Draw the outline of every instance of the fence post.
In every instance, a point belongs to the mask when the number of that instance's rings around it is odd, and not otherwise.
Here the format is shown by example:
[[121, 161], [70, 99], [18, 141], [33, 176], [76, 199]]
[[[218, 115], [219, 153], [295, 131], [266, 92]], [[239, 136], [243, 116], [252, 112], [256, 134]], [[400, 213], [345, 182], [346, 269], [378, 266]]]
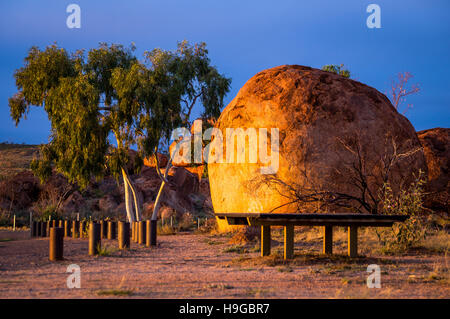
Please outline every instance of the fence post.
[[64, 237], [70, 237], [71, 233], [70, 235], [70, 221], [68, 220], [64, 220]]
[[101, 243], [101, 225], [92, 221], [90, 224], [89, 231], [89, 255], [94, 255], [98, 254], [98, 248], [100, 247]]
[[79, 237], [79, 221], [74, 221], [76, 220], [72, 221], [72, 238], [74, 238], [74, 239]]
[[139, 233], [138, 243], [141, 244], [146, 244], [146, 222], [144, 221], [139, 221], [139, 230], [138, 235]]
[[41, 222], [38, 221], [37, 224], [37, 234], [36, 232], [37, 237], [41, 237]]
[[84, 238], [85, 236], [84, 232], [86, 223], [85, 221], [80, 221], [79, 224], [79, 236], [80, 238]]
[[63, 228], [56, 227], [52, 227], [50, 228], [49, 245], [49, 260], [52, 261], [62, 260], [63, 258]]
[[116, 239], [116, 222], [112, 221], [108, 221], [107, 226], [107, 239], [111, 240]]
[[43, 237], [47, 237], [47, 226], [48, 222], [41, 222], [41, 236]]
[[13, 222], [13, 231], [15, 231], [16, 227], [16, 216], [14, 213]]
[[108, 229], [107, 231], [108, 222], [103, 220], [100, 221], [101, 229], [101, 238], [103, 239], [107, 238], [107, 233]]
[[150, 233], [149, 237], [150, 241], [150, 246], [156, 246], [157, 242], [157, 220], [151, 220], [150, 223]]
[[123, 249], [131, 247], [130, 246], [130, 223], [126, 222], [119, 221], [118, 224], [118, 235], [119, 249]]
[[33, 221], [31, 221], [30, 231], [31, 233], [31, 237], [36, 237], [37, 235], [37, 222]]

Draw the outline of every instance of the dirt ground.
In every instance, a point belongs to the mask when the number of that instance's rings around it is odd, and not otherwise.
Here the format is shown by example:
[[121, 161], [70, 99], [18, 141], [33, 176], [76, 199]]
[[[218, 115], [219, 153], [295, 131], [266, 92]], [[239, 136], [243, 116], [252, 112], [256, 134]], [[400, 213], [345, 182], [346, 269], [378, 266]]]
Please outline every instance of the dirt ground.
[[[0, 298], [450, 298], [447, 260], [446, 253], [419, 252], [402, 256], [390, 256], [367, 254], [362, 241], [360, 252], [368, 256], [351, 260], [345, 256], [345, 242], [337, 238], [335, 242], [337, 255], [331, 258], [320, 254], [321, 242], [319, 237], [310, 236], [310, 240], [296, 241], [294, 261], [284, 262], [282, 258], [282, 240], [274, 235], [273, 256], [259, 257], [257, 241], [248, 247], [229, 244], [230, 237], [221, 235], [185, 233], [158, 237], [160, 247], [148, 248], [132, 243], [131, 249], [126, 251], [117, 250], [117, 241], [102, 240], [102, 245], [108, 247], [106, 256], [88, 257], [88, 239], [64, 239], [64, 261], [51, 263], [48, 259], [48, 238], [29, 239], [29, 231], [0, 230]], [[69, 264], [78, 264], [81, 269], [81, 288], [68, 289], [66, 282], [69, 275], [66, 271]], [[368, 264], [379, 264], [381, 272], [381, 288], [368, 288], [366, 282], [368, 274], [367, 269]]]

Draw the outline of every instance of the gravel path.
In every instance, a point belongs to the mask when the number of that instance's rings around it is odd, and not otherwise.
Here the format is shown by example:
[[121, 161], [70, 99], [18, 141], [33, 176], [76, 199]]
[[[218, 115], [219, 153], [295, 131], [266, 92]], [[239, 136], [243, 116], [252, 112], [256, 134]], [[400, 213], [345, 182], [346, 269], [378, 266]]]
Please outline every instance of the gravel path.
[[[230, 247], [227, 237], [186, 233], [169, 236], [159, 236], [159, 248], [146, 248], [133, 243], [129, 251], [116, 251], [117, 241], [103, 240], [102, 244], [111, 247], [111, 255], [92, 257], [87, 255], [87, 239], [64, 239], [64, 262], [48, 262], [48, 239], [29, 239], [29, 232], [0, 230], [0, 298], [101, 298], [106, 297], [127, 298], [307, 298], [450, 298], [448, 278], [428, 278], [432, 270], [445, 262], [442, 256], [413, 256], [390, 258], [362, 258], [355, 263], [339, 259], [323, 259], [299, 255], [301, 251], [301, 244], [296, 244], [297, 257], [293, 262], [285, 264], [278, 258], [270, 257], [260, 258], [258, 252], [225, 252], [225, 248]], [[370, 289], [366, 287], [367, 265], [374, 262], [382, 263], [382, 289]], [[69, 274], [66, 270], [69, 264], [78, 264], [81, 269], [81, 289], [68, 289], [66, 283]]]

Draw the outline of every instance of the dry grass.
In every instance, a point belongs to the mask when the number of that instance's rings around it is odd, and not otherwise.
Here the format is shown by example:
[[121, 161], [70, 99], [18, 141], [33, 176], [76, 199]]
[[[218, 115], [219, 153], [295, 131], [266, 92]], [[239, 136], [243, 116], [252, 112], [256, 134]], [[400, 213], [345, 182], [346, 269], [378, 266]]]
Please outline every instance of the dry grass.
[[129, 296], [133, 295], [133, 291], [131, 290], [125, 290], [114, 289], [110, 290], [103, 290], [97, 291], [97, 295], [102, 296]]
[[30, 169], [30, 164], [33, 158], [39, 156], [39, 151], [38, 146], [34, 145], [8, 144], [6, 143], [0, 143], [0, 177], [4, 178], [10, 176], [14, 175], [19, 172]]

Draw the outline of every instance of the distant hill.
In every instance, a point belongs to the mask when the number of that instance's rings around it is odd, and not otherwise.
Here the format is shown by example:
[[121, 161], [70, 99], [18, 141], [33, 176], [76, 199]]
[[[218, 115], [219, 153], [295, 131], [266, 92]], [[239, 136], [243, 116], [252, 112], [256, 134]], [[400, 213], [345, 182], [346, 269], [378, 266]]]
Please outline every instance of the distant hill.
[[37, 145], [18, 144], [6, 143], [0, 143], [0, 179], [13, 175], [21, 171], [30, 170], [30, 164], [32, 159], [39, 156], [39, 146]]

